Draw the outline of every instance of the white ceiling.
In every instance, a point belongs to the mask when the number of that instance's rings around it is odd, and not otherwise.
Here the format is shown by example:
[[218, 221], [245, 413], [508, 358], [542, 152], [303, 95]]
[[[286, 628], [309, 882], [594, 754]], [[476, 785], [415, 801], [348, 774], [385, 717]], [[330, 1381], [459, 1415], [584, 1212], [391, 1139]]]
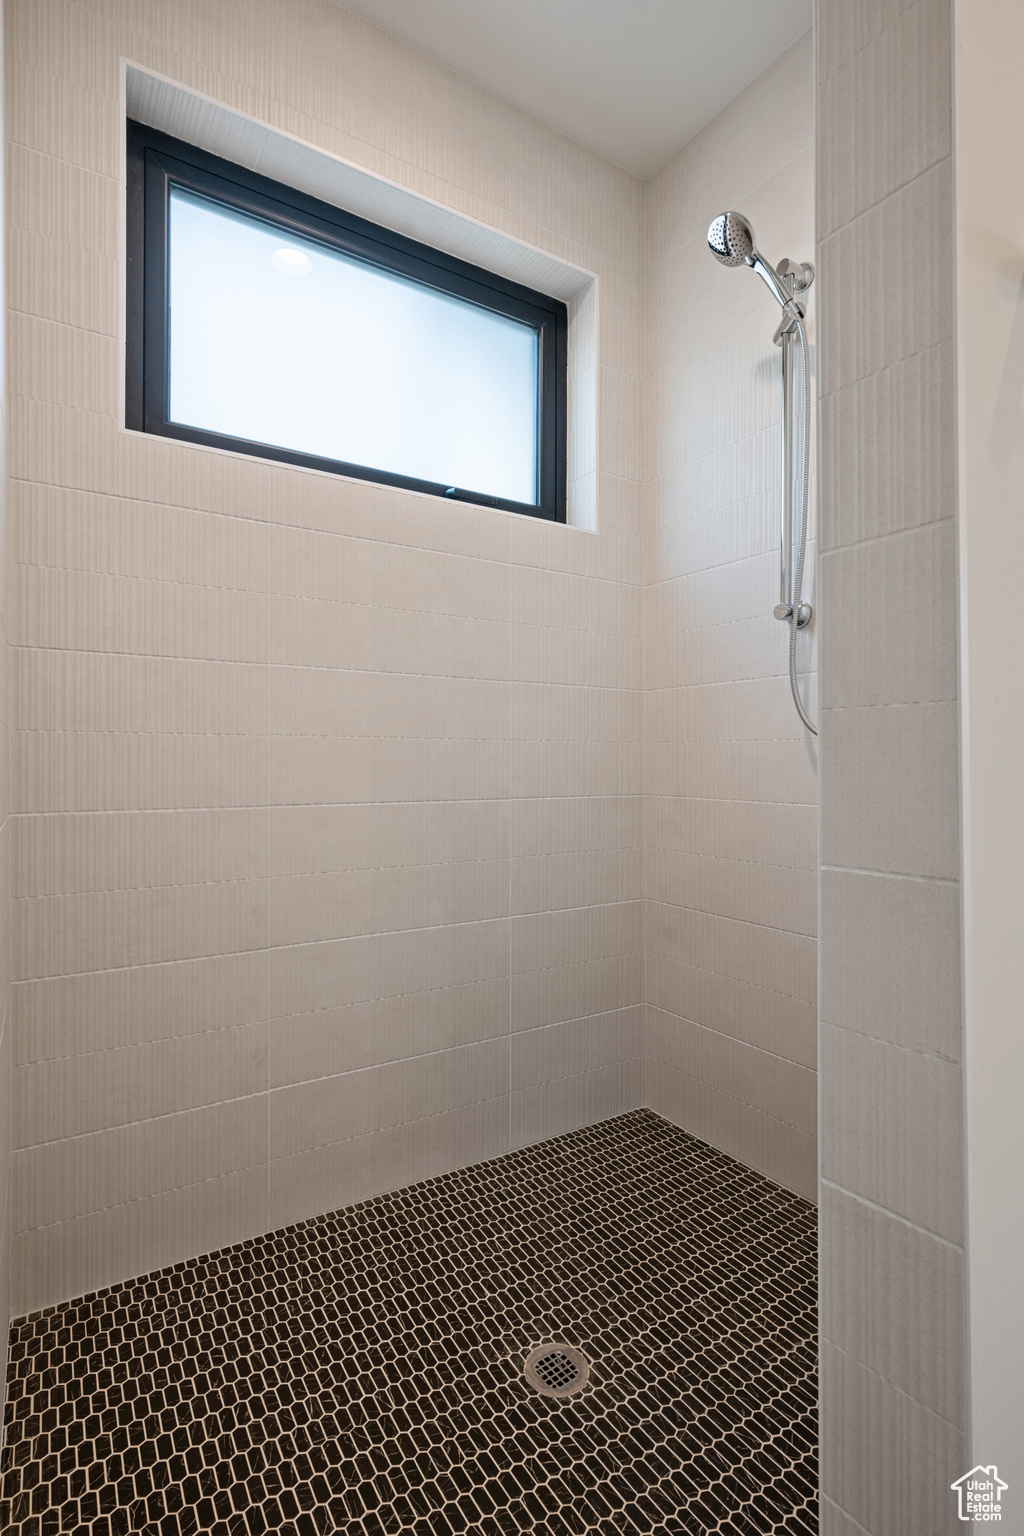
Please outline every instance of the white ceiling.
[[811, 25], [813, 0], [343, 0], [345, 6], [587, 147], [643, 177], [650, 176]]

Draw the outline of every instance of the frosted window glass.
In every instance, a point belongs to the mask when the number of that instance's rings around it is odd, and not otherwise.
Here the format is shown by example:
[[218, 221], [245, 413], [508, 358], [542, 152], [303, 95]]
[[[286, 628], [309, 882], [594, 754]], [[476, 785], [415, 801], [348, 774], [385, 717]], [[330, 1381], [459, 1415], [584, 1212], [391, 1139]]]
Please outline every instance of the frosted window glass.
[[526, 503], [537, 500], [538, 331], [533, 327], [397, 276], [177, 188], [170, 195], [169, 274], [170, 419], [182, 425]]

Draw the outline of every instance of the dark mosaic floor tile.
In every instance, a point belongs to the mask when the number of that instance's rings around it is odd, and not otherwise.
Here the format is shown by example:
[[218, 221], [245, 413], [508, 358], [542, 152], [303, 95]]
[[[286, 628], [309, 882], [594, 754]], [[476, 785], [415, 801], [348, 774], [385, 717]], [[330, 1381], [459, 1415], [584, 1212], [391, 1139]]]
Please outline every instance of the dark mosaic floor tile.
[[[643, 1109], [20, 1319], [11, 1330], [0, 1527], [14, 1536], [275, 1536], [383, 1536], [410, 1532], [433, 1536], [711, 1536], [808, 1536], [817, 1529], [815, 1213], [809, 1205]], [[565, 1400], [540, 1396], [523, 1378], [522, 1362], [533, 1345], [557, 1338], [579, 1346], [593, 1363], [588, 1386]]]

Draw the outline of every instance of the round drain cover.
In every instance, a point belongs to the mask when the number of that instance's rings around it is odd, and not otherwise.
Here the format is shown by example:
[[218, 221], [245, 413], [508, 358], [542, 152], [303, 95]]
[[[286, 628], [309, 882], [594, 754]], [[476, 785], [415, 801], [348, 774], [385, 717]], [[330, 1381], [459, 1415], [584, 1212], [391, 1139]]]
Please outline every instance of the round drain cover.
[[564, 1343], [554, 1342], [535, 1347], [527, 1357], [524, 1364], [524, 1373], [528, 1381], [543, 1395], [566, 1397], [578, 1391], [588, 1383], [590, 1365], [581, 1351]]

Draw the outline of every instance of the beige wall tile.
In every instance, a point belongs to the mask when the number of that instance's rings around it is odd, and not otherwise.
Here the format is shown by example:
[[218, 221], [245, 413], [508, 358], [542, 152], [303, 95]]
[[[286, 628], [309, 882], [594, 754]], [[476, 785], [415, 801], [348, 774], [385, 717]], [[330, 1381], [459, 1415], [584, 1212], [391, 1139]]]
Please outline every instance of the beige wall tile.
[[833, 775], [828, 795], [823, 796], [821, 857], [824, 865], [954, 880], [959, 868], [957, 708], [955, 702], [826, 709], [822, 718], [823, 754], [842, 768]]
[[550, 967], [640, 952], [643, 947], [643, 910], [640, 903], [619, 903], [613, 905], [578, 909], [570, 912], [518, 917], [511, 924], [511, 968], [514, 973], [535, 971]]
[[810, 1201], [817, 1197], [816, 1138], [724, 1094], [693, 1077], [648, 1058], [646, 1085], [646, 1099], [659, 1114]]
[[15, 1069], [13, 1145], [30, 1148], [46, 1142], [254, 1095], [265, 1089], [267, 1078], [267, 1024], [254, 1023], [147, 1042], [80, 1056], [30, 1062]]
[[25, 733], [84, 734], [92, 733], [147, 735], [256, 736], [266, 731], [268, 672], [262, 665], [197, 661], [192, 659], [136, 657], [52, 650], [16, 649], [11, 652], [14, 726]]
[[[113, 414], [117, 409], [119, 394], [118, 363], [119, 353], [116, 337], [13, 311], [9, 317], [9, 365], [11, 373], [18, 379], [20, 392], [30, 398], [41, 400], [62, 400], [76, 408]], [[19, 485], [13, 493], [18, 497], [26, 488]]]
[[822, 1248], [821, 1286], [826, 1338], [886, 1381], [951, 1424], [964, 1427], [964, 1267], [961, 1249], [824, 1181], [821, 1195], [822, 1222], [830, 1240]]
[[266, 600], [260, 593], [140, 580], [91, 572], [59, 571], [36, 566], [14, 566], [11, 573], [11, 641], [25, 647], [165, 656], [250, 663], [266, 661], [268, 653], [268, 618]]
[[440, 1052], [509, 1034], [509, 987], [507, 977], [496, 978], [355, 1003], [273, 1020], [269, 1032], [269, 1084], [275, 1088]]
[[815, 1071], [688, 1020], [652, 1008], [648, 1018], [646, 1051], [652, 1060], [708, 1084], [719, 1093], [738, 1100], [813, 1137], [816, 1133], [816, 1101], [817, 1087]]
[[822, 236], [842, 227], [951, 153], [952, 112], [951, 29], [941, 21], [941, 6], [927, 3], [888, 6], [854, 52], [833, 51], [833, 38], [826, 33], [821, 42], [829, 57], [829, 90], [822, 91], [819, 124], [821, 168], [819, 221]]
[[398, 870], [412, 866], [457, 864], [504, 859], [508, 855], [510, 814], [516, 808], [506, 801], [464, 801], [274, 807], [269, 813], [270, 869], [273, 876], [310, 874], [355, 870]]
[[108, 257], [117, 242], [119, 190], [117, 181], [73, 162], [14, 142], [10, 145], [9, 168], [9, 218], [11, 228], [67, 246], [80, 255], [89, 252]]
[[511, 1027], [514, 1032], [635, 1006], [641, 1001], [643, 989], [643, 956], [638, 953], [582, 961], [531, 972], [513, 974], [510, 984]]
[[112, 1206], [65, 1223], [31, 1229], [15, 1236], [12, 1246], [12, 1305], [16, 1315], [50, 1306], [67, 1297], [102, 1288], [232, 1244], [268, 1229], [267, 1168], [249, 1169], [118, 1206]]
[[269, 1167], [269, 1224], [272, 1229], [381, 1194], [447, 1171], [499, 1155], [509, 1149], [508, 1116], [491, 1102], [466, 1105], [428, 1118], [391, 1126], [274, 1160]]
[[863, 540], [921, 526], [950, 517], [955, 480], [954, 375], [951, 338], [825, 395], [820, 402], [822, 551], [830, 551]]
[[822, 921], [834, 936], [822, 959], [822, 1020], [910, 1050], [931, 1051], [949, 1061], [961, 1060], [960, 898], [958, 884], [828, 868], [822, 869]]
[[783, 992], [704, 968], [700, 963], [672, 959], [649, 951], [646, 957], [646, 995], [649, 1005], [683, 1017], [812, 1069], [817, 1060], [816, 1037], [817, 1011], [812, 998], [796, 998]]
[[964, 1241], [964, 1213], [962, 1071], [959, 1063], [821, 1024], [822, 1115], [822, 1176], [956, 1245]]
[[579, 1075], [554, 1080], [516, 1093], [511, 1099], [511, 1140], [514, 1147], [529, 1145], [565, 1131], [594, 1123], [636, 1107], [641, 1091], [640, 1061], [632, 1060], [597, 1068]]
[[957, 692], [957, 652], [955, 627], [949, 623], [948, 601], [955, 586], [955, 532], [951, 519], [883, 539], [857, 544], [822, 556], [822, 605], [824, 630], [831, 654], [822, 701], [827, 708], [838, 708], [952, 700]]
[[525, 858], [550, 854], [572, 854], [609, 849], [637, 849], [643, 846], [643, 800], [638, 797], [604, 797], [598, 798], [519, 799], [511, 804], [510, 811], [511, 854]]
[[500, 680], [508, 678], [510, 630], [502, 621], [294, 598], [281, 596], [270, 599], [270, 659], [278, 665], [414, 673]]
[[275, 877], [269, 885], [269, 943], [284, 945], [464, 922], [507, 916], [509, 904], [509, 872], [507, 860], [499, 859], [472, 862], [410, 866], [393, 869], [344, 871]]
[[253, 1025], [267, 1018], [267, 957], [263, 950], [174, 962], [131, 969], [32, 980], [14, 985], [11, 994], [11, 1019], [15, 1058], [20, 1065], [114, 1051], [150, 1042], [174, 1040], [184, 1036]]
[[487, 1041], [272, 1090], [269, 1101], [270, 1155], [273, 1160], [466, 1106], [501, 1100], [508, 1090], [508, 1048], [504, 1041]]
[[683, 961], [754, 986], [770, 989], [792, 998], [813, 1002], [816, 996], [817, 947], [813, 938], [649, 900], [647, 907], [647, 955], [662, 955], [670, 959]]
[[817, 937], [817, 879], [815, 873], [751, 860], [734, 860], [649, 849], [647, 855], [647, 894], [650, 899], [742, 921]]
[[[823, 1509], [822, 1531], [834, 1536], [858, 1536], [861, 1531], [877, 1532], [879, 1536], [927, 1536], [950, 1527], [955, 1515], [955, 1498], [949, 1486], [967, 1467], [969, 1452], [964, 1430], [933, 1413], [827, 1340], [822, 1347], [822, 1479], [836, 1503]], [[924, 1502], [917, 1506], [908, 1523], [903, 1510], [907, 1478], [921, 1479]]]
[[158, 732], [147, 736], [86, 731], [39, 732], [18, 732], [12, 740], [12, 793], [18, 810], [28, 814], [73, 811], [111, 811], [266, 805], [269, 765], [267, 738], [239, 736], [186, 736]]
[[44, 319], [116, 337], [118, 321], [118, 267], [112, 255], [70, 245], [25, 229], [10, 229], [7, 240], [5, 264], [10, 306]]
[[509, 570], [504, 564], [362, 538], [348, 538], [297, 528], [274, 526], [271, 531], [272, 590], [284, 595], [367, 607], [450, 614], [463, 617], [499, 621], [509, 617]]
[[621, 1063], [636, 1061], [642, 1058], [641, 1007], [635, 1007], [513, 1034], [510, 1043], [511, 1090], [513, 1095], [564, 1078], [576, 1077]]
[[12, 1214], [14, 1231], [26, 1231], [29, 1220], [40, 1227], [67, 1221], [94, 1211], [99, 1193], [115, 1206], [267, 1164], [267, 1102], [264, 1094], [61, 1140], [15, 1153], [15, 1164], [24, 1164], [24, 1172], [16, 1180], [17, 1200]]
[[274, 736], [269, 743], [269, 791], [263, 790], [273, 806], [382, 801], [489, 799], [507, 799], [510, 788], [509, 746], [501, 741], [467, 741], [389, 737]]
[[[61, 486], [16, 481], [11, 488], [15, 512], [11, 534], [12, 557], [25, 565], [91, 572], [247, 592], [267, 591], [269, 584], [269, 532], [263, 517], [213, 513], [89, 493]], [[37, 365], [34, 330], [29, 337]]]
[[697, 799], [689, 796], [648, 798], [644, 808], [647, 821], [647, 849], [734, 860], [744, 859], [812, 873], [817, 869], [816, 806]]
[[210, 954], [254, 950], [267, 942], [269, 891], [264, 878], [116, 891], [97, 891], [61, 896], [22, 897], [12, 903], [12, 972], [17, 980], [137, 966]]
[[267, 812], [261, 809], [196, 811], [17, 817], [12, 824], [17, 885], [13, 893], [20, 898], [50, 897], [92, 892], [121, 892], [161, 886], [199, 885], [206, 882], [253, 881], [267, 874]]
[[642, 848], [598, 850], [576, 853], [553, 853], [513, 859], [510, 869], [510, 913], [517, 915], [643, 899], [643, 859]]
[[395, 997], [508, 976], [509, 952], [508, 921], [500, 920], [382, 934], [272, 949], [269, 956], [270, 1019], [388, 997]]
[[[822, 293], [843, 296], [856, 312], [856, 322], [843, 321], [844, 308], [826, 301], [822, 310], [820, 385], [825, 396], [950, 339], [952, 318], [952, 170], [946, 158], [868, 211], [840, 235], [826, 237], [819, 248]], [[913, 283], [887, 283], [885, 273], [913, 271]]]
[[393, 749], [387, 738], [429, 738], [469, 742], [485, 740], [506, 741], [509, 735], [509, 685], [485, 679], [346, 670], [332, 668], [275, 666], [270, 673], [270, 719], [276, 736], [378, 738], [377, 751], [384, 755]]

